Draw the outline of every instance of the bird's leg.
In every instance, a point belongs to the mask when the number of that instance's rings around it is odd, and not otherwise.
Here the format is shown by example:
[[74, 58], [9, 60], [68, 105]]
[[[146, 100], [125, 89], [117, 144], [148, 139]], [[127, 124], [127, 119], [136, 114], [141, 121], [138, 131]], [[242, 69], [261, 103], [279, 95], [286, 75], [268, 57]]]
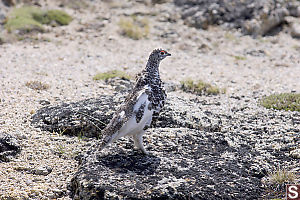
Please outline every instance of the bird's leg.
[[145, 154], [147, 155], [148, 153], [145, 149], [143, 145], [143, 137], [144, 131], [142, 131], [142, 132], [133, 136], [135, 146], [139, 149]]

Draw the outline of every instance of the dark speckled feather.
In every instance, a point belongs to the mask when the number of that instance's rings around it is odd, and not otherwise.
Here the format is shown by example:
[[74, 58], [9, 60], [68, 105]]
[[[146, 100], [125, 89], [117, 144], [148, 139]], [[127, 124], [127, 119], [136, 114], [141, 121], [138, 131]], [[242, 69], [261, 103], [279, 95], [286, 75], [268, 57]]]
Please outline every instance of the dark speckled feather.
[[[137, 124], [141, 120], [143, 116], [146, 109], [153, 110], [153, 116], [157, 117], [164, 104], [166, 98], [166, 94], [162, 86], [162, 83], [159, 74], [159, 67], [160, 61], [170, 54], [163, 50], [159, 49], [155, 49], [150, 55], [145, 69], [137, 76], [136, 84], [131, 92], [127, 97], [124, 103], [116, 112], [114, 116], [106, 128], [102, 130], [103, 141], [101, 145], [100, 150], [104, 148], [115, 139], [117, 133], [130, 118], [135, 117]], [[141, 94], [146, 94], [148, 99], [150, 102], [148, 106], [144, 103], [141, 104], [139, 108], [135, 111], [134, 108]], [[144, 128], [144, 130], [150, 126], [147, 124]]]

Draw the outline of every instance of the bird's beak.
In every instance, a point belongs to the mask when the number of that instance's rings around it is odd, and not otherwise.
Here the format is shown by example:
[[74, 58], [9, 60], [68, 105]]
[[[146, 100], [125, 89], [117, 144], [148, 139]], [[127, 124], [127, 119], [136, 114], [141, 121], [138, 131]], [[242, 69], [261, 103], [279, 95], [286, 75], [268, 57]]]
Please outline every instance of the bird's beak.
[[167, 53], [166, 56], [171, 56], [171, 54], [169, 53]]

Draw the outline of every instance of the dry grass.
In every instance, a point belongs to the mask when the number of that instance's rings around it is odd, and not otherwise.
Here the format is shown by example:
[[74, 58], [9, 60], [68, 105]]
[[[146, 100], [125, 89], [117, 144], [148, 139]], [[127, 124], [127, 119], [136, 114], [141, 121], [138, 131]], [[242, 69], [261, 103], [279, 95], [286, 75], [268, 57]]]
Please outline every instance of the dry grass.
[[119, 77], [119, 78], [128, 80], [132, 79], [132, 77], [123, 71], [116, 70], [112, 70], [107, 72], [101, 73], [97, 73], [93, 78], [93, 80], [102, 80], [106, 81], [111, 78]]
[[196, 81], [196, 82], [190, 79], [183, 81], [181, 81], [181, 89], [184, 91], [194, 93], [200, 95], [205, 95], [203, 94], [210, 95], [216, 95], [221, 93], [225, 93], [226, 92], [225, 89], [221, 89], [208, 83], [206, 83], [200, 80]]
[[25, 85], [30, 88], [34, 90], [46, 90], [50, 88], [51, 87], [47, 84], [43, 83], [39, 81], [27, 81]]
[[133, 17], [135, 16], [128, 18], [121, 18], [119, 22], [119, 26], [123, 35], [124, 35], [127, 37], [137, 40], [147, 37], [149, 33], [150, 29], [149, 23], [148, 19], [145, 18], [141, 19], [137, 19], [137, 17]]
[[274, 170], [273, 172], [269, 173], [267, 179], [269, 184], [273, 186], [271, 187], [278, 188], [284, 188], [285, 185], [290, 183], [294, 183], [296, 175], [292, 172], [287, 171], [289, 170], [283, 169], [277, 168], [279, 169]]

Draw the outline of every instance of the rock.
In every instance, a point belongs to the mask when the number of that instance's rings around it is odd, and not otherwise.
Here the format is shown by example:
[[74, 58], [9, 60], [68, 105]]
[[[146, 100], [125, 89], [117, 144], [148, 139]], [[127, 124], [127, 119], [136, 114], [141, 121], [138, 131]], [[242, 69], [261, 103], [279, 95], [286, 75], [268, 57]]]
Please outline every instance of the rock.
[[[77, 102], [55, 106], [47, 106], [37, 111], [32, 117], [32, 124], [37, 127], [50, 132], [54, 131], [68, 135], [73, 135], [77, 136], [79, 135], [87, 137], [97, 137], [101, 131], [109, 122], [120, 103], [124, 101], [125, 97], [122, 93], [110, 96], [108, 95], [103, 95], [96, 99], [89, 99]], [[198, 129], [203, 129], [207, 130], [212, 129], [219, 130], [218, 121], [210, 120], [214, 117], [219, 118], [216, 116], [207, 116], [201, 112], [201, 110], [197, 108], [197, 103], [186, 99], [170, 95], [163, 110], [156, 123], [152, 123], [152, 127], [166, 127], [175, 128], [184, 127]], [[187, 112], [187, 110], [194, 110], [192, 114]]]
[[80, 168], [72, 180], [70, 185], [71, 197], [75, 199], [113, 199], [118, 197], [121, 199], [201, 199], [220, 198], [241, 199], [243, 195], [249, 197], [249, 199], [256, 199], [261, 191], [260, 183], [257, 177], [247, 175], [252, 173], [249, 168], [244, 168], [243, 166], [252, 166], [248, 159], [252, 155], [256, 155], [247, 146], [243, 147], [238, 150], [232, 149], [221, 134], [214, 135], [199, 131], [186, 129], [156, 129], [147, 139], [153, 141], [152, 145], [156, 147], [151, 150], [152, 156], [146, 156], [134, 153], [126, 148], [126, 146], [119, 143], [117, 150], [112, 153], [91, 153], [91, 155], [87, 155], [82, 159]]
[[24, 166], [17, 166], [16, 165], [15, 170], [20, 171], [24, 171], [29, 174], [40, 175], [46, 176], [52, 172], [52, 168], [48, 166], [41, 166], [36, 168]]
[[243, 31], [248, 34], [250, 34], [256, 36], [260, 35], [264, 35], [271, 31], [272, 29], [281, 24], [285, 21], [285, 17], [289, 14], [288, 10], [285, 8], [279, 8], [274, 10], [270, 13], [263, 13], [258, 17], [260, 18], [255, 18], [246, 22], [243, 27]]
[[[95, 140], [89, 151], [78, 156], [79, 164], [78, 172], [74, 176], [69, 186], [70, 196], [74, 199], [225, 199], [242, 199], [246, 197], [250, 199], [260, 199], [268, 188], [260, 182], [268, 174], [280, 163], [295, 165], [300, 161], [288, 153], [299, 144], [299, 128], [300, 112], [294, 112], [263, 109], [257, 105], [257, 98], [248, 96], [214, 97], [198, 96], [180, 97], [179, 91], [169, 92], [165, 107], [157, 120], [147, 132], [144, 137], [144, 144], [151, 155], [147, 156], [141, 155], [135, 150], [131, 139], [123, 138], [102, 151], [98, 152], [98, 141]], [[73, 135], [82, 134], [89, 137], [101, 137], [100, 132], [109, 121], [120, 102], [124, 101], [126, 89], [112, 95], [103, 95], [96, 99], [89, 99], [72, 103], [53, 106], [47, 106], [39, 110], [32, 118], [33, 125], [52, 132], [61, 130], [61, 133]], [[251, 50], [249, 54], [255, 56], [263, 56], [264, 53], [258, 50]], [[171, 83], [170, 91], [175, 90]]]
[[296, 38], [300, 38], [300, 23], [293, 23], [291, 27], [291, 35]]
[[296, 17], [300, 17], [300, 5], [298, 1], [289, 1], [288, 3], [287, 1], [288, 9], [289, 11], [291, 16]]
[[[299, 126], [293, 122], [300, 118], [299, 112], [289, 112], [266, 110], [255, 110], [243, 107], [239, 102], [243, 102], [245, 98], [229, 98], [227, 103], [235, 106], [228, 112], [221, 111], [228, 106], [223, 103], [209, 102], [204, 100], [180, 98], [169, 93], [169, 101], [154, 128], [148, 130], [144, 137], [145, 148], [152, 154], [148, 156], [140, 155], [133, 147], [133, 142], [126, 138], [121, 139], [101, 152], [98, 152], [97, 141], [87, 153], [79, 156], [80, 166], [78, 171], [73, 178], [69, 186], [71, 198], [76, 199], [246, 199], [259, 199], [264, 195], [267, 188], [261, 184], [261, 180], [276, 167], [278, 163], [298, 163], [297, 159], [288, 154], [290, 150], [295, 147], [300, 131], [293, 128]], [[249, 107], [252, 100], [245, 101]], [[289, 134], [292, 130], [296, 134]]]
[[118, 103], [125, 99], [124, 97], [116, 96], [108, 96], [104, 95], [97, 99], [89, 99], [73, 103], [59, 105], [57, 106], [47, 106], [37, 111], [32, 117], [32, 122], [35, 126], [48, 131], [53, 132], [53, 131], [61, 133], [68, 135], [73, 135], [77, 136], [80, 134], [87, 137], [96, 137], [106, 125], [112, 117], [113, 113], [112, 111], [116, 109]]
[[2, 0], [3, 3], [7, 6], [13, 6], [17, 3], [13, 0]]
[[[144, 156], [135, 151], [132, 151], [132, 145], [128, 146], [128, 142], [125, 138], [101, 152], [97, 152], [97, 145], [81, 158], [79, 169], [71, 181], [69, 188], [71, 192], [71, 198], [76, 199], [259, 199], [263, 193], [264, 189], [259, 180], [266, 175], [273, 165], [280, 160], [290, 161], [291, 159], [287, 157], [282, 158], [278, 156], [278, 152], [273, 152], [268, 149], [262, 150], [260, 145], [263, 140], [259, 135], [253, 138], [246, 136], [242, 133], [232, 133], [206, 132], [193, 129], [179, 128], [172, 129], [168, 128], [150, 129], [151, 134], [146, 134], [144, 141], [149, 141], [147, 147], [151, 154], [150, 156]], [[256, 144], [260, 147], [255, 148]]]
[[250, 34], [255, 36], [260, 35], [264, 35], [268, 33], [285, 22], [284, 19], [285, 16], [299, 16], [300, 10], [300, 2], [296, 1], [291, 2], [280, 0], [277, 1], [269, 0], [262, 1], [258, 0], [233, 0], [229, 1], [217, 0], [175, 0], [174, 2], [176, 6], [181, 8], [181, 15], [187, 25], [205, 29], [210, 25], [223, 25], [227, 28], [241, 28], [245, 34]]
[[52, 172], [52, 168], [47, 166], [46, 167], [42, 167], [31, 169], [30, 168], [29, 173], [37, 175], [42, 175], [46, 176]]
[[297, 159], [300, 159], [300, 149], [294, 149], [296, 150], [292, 150], [290, 153], [290, 156]]
[[21, 151], [20, 145], [18, 143], [16, 139], [12, 136], [8, 134], [4, 133], [0, 133], [0, 162], [2, 161], [7, 162], [12, 158], [10, 157], [14, 156]]

